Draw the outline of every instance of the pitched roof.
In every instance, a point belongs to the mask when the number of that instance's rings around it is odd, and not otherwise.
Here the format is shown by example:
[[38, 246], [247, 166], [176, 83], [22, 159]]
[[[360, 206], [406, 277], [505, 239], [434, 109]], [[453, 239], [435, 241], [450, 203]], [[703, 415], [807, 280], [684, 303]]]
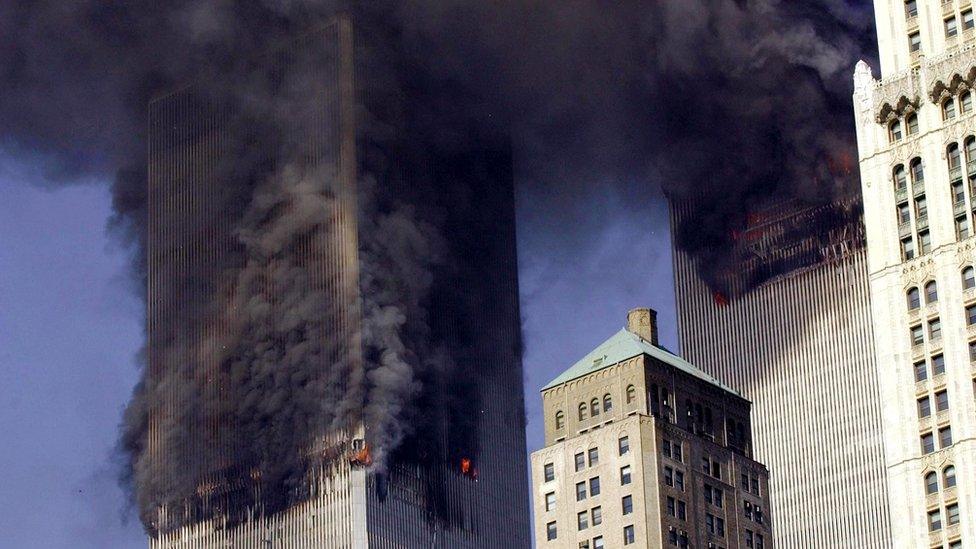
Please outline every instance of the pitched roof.
[[543, 387], [543, 391], [572, 380], [600, 370], [631, 358], [644, 354], [668, 364], [678, 369], [741, 397], [741, 393], [709, 375], [692, 364], [662, 348], [655, 346], [626, 329], [621, 329], [572, 366]]

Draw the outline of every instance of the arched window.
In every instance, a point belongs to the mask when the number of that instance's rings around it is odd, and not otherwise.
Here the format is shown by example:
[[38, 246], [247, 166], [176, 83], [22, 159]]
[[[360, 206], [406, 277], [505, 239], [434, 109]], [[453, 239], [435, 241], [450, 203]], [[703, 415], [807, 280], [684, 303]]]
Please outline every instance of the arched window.
[[591, 417], [595, 417], [599, 415], [600, 411], [599, 404], [599, 400], [596, 398], [592, 398], [590, 405], [590, 413]]
[[954, 466], [950, 465], [943, 470], [943, 486], [947, 489], [956, 486], [956, 475]]
[[964, 91], [960, 96], [960, 110], [962, 114], [972, 112], [973, 106], [972, 94], [968, 91]]
[[612, 411], [612, 400], [610, 394], [605, 394], [603, 398], [603, 412], [606, 413]]
[[906, 135], [913, 135], [918, 134], [919, 130], [918, 118], [916, 114], [912, 113], [906, 117]]
[[580, 403], [578, 411], [578, 417], [579, 421], [582, 421], [586, 419], [587, 409], [587, 407], [585, 403]]
[[976, 287], [976, 274], [973, 267], [965, 267], [962, 272], [962, 277], [963, 289], [966, 290]]
[[555, 429], [560, 430], [564, 428], [564, 424], [565, 422], [564, 418], [564, 414], [561, 410], [556, 412], [555, 417]]
[[908, 290], [907, 295], [907, 303], [909, 311], [917, 310], [920, 306], [920, 293], [918, 287], [913, 287]]
[[938, 296], [937, 285], [935, 281], [930, 281], [924, 286], [925, 290], [926, 304], [934, 303], [938, 301]]
[[947, 158], [950, 170], [958, 168], [961, 166], [961, 158], [960, 151], [959, 147], [957, 143], [951, 143], [947, 148]]
[[924, 173], [921, 159], [916, 157], [910, 163], [910, 170], [913, 184], [920, 184], [924, 182]]
[[889, 125], [889, 137], [891, 142], [896, 142], [902, 138], [902, 134], [901, 121], [898, 119], [894, 119]]
[[636, 390], [634, 385], [629, 385], [626, 390], [626, 400], [627, 404], [631, 404], [635, 400], [636, 396]]
[[954, 99], [955, 98], [949, 97], [942, 103], [942, 107], [943, 115], [944, 120], [950, 120], [955, 118], [956, 114], [956, 107]]
[[894, 168], [893, 173], [893, 180], [896, 191], [902, 191], [907, 189], [907, 176], [906, 171], [904, 165], [900, 164]]
[[925, 486], [926, 494], [933, 494], [939, 491], [938, 484], [937, 474], [934, 472], [930, 472], [925, 475]]

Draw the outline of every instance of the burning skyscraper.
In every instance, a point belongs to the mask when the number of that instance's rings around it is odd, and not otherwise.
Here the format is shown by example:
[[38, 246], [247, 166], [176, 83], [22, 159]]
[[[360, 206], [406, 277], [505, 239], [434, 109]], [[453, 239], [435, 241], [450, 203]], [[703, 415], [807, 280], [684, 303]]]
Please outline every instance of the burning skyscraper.
[[149, 106], [147, 373], [127, 413], [125, 442], [132, 458], [135, 491], [154, 547], [403, 547], [523, 547], [529, 544], [511, 154], [504, 129], [493, 129], [464, 90], [427, 73], [398, 31], [365, 7], [267, 50], [260, 59], [244, 59], [155, 98]]

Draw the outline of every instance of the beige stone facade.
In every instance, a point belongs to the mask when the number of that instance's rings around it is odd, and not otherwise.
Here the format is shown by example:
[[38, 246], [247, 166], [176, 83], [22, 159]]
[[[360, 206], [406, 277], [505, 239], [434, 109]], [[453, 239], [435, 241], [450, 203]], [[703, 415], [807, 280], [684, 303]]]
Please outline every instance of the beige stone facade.
[[767, 549], [773, 547], [767, 468], [751, 459], [750, 403], [727, 387], [657, 345], [654, 311], [639, 308], [628, 315], [629, 329], [617, 333], [542, 390], [546, 447], [531, 454], [536, 548], [575, 549], [675, 547]]

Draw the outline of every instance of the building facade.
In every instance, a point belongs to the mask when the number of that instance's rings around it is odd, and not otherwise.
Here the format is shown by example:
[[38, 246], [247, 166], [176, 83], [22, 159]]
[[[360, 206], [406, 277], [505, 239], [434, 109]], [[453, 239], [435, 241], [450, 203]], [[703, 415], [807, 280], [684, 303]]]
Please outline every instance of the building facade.
[[[737, 293], [723, 296], [704, 281], [695, 260], [676, 244], [673, 248], [675, 290], [682, 355], [714, 376], [738, 388], [753, 404], [753, 449], [756, 459], [770, 467], [770, 497], [777, 514], [776, 545], [783, 548], [830, 547], [887, 549], [891, 547], [881, 425], [881, 401], [874, 357], [867, 263], [859, 200], [855, 197], [826, 205], [774, 204], [751, 213], [723, 282]], [[672, 235], [679, 221], [681, 207], [672, 202]]]
[[[151, 471], [194, 471], [193, 484], [177, 498], [146, 494], [151, 548], [168, 548], [471, 548], [528, 547], [529, 537], [517, 276], [511, 158], [505, 136], [481, 136], [478, 149], [441, 148], [425, 114], [396, 109], [396, 118], [377, 120], [380, 104], [400, 92], [382, 87], [396, 77], [379, 65], [397, 45], [377, 42], [358, 25], [369, 16], [338, 16], [279, 55], [282, 63], [297, 59], [303, 73], [289, 75], [287, 67], [274, 66], [267, 77], [285, 93], [295, 94], [286, 78], [314, 86], [296, 119], [282, 121], [238, 116], [234, 105], [214, 101], [208, 83], [197, 83], [157, 97], [149, 104], [148, 227], [148, 466]], [[450, 267], [434, 271], [427, 304], [431, 314], [421, 337], [438, 342], [440, 353], [451, 356], [450, 372], [426, 371], [420, 407], [429, 430], [409, 436], [382, 469], [372, 469], [367, 444], [373, 427], [368, 420], [315, 434], [302, 459], [302, 469], [287, 486], [262, 484], [262, 471], [229, 450], [222, 412], [232, 388], [220, 342], [234, 318], [225, 309], [228, 276], [248, 267], [240, 245], [239, 183], [262, 169], [283, 163], [282, 150], [329, 188], [330, 201], [320, 213], [328, 230], [300, 234], [291, 245], [293, 272], [325, 306], [314, 309], [310, 323], [327, 353], [316, 356], [322, 369], [352, 367], [363, 360], [362, 325], [369, 249], [363, 245], [377, 225], [362, 216], [363, 183], [382, 185], [420, 217], [440, 223], [443, 251], [453, 259]], [[285, 300], [287, 288], [273, 280], [259, 290], [272, 310]], [[265, 126], [279, 130], [278, 147], [260, 151]], [[167, 428], [179, 414], [189, 414], [179, 440]], [[411, 94], [427, 94], [411, 71]], [[401, 107], [424, 104], [425, 97], [409, 97]], [[214, 406], [191, 406], [199, 398]], [[349, 378], [337, 375], [339, 390]], [[288, 110], [270, 108], [269, 117]], [[380, 70], [387, 79], [370, 78]], [[186, 390], [188, 379], [197, 393]]]
[[878, 370], [883, 403], [885, 459], [892, 516], [893, 547], [976, 547], [976, 407], [973, 400], [976, 381], [976, 282], [974, 276], [973, 208], [976, 189], [976, 119], [971, 88], [976, 84], [976, 46], [972, 3], [966, 0], [875, 0], [881, 78], [876, 80], [866, 62], [859, 62], [854, 73], [854, 102], [868, 249], [867, 263], [869, 272]]
[[618, 332], [542, 389], [546, 446], [531, 455], [536, 548], [575, 549], [686, 547], [725, 549], [767, 549], [774, 546], [769, 500], [769, 477], [766, 467], [752, 459], [750, 404], [735, 391], [658, 345], [655, 311], [635, 308], [628, 315], [628, 327]]

